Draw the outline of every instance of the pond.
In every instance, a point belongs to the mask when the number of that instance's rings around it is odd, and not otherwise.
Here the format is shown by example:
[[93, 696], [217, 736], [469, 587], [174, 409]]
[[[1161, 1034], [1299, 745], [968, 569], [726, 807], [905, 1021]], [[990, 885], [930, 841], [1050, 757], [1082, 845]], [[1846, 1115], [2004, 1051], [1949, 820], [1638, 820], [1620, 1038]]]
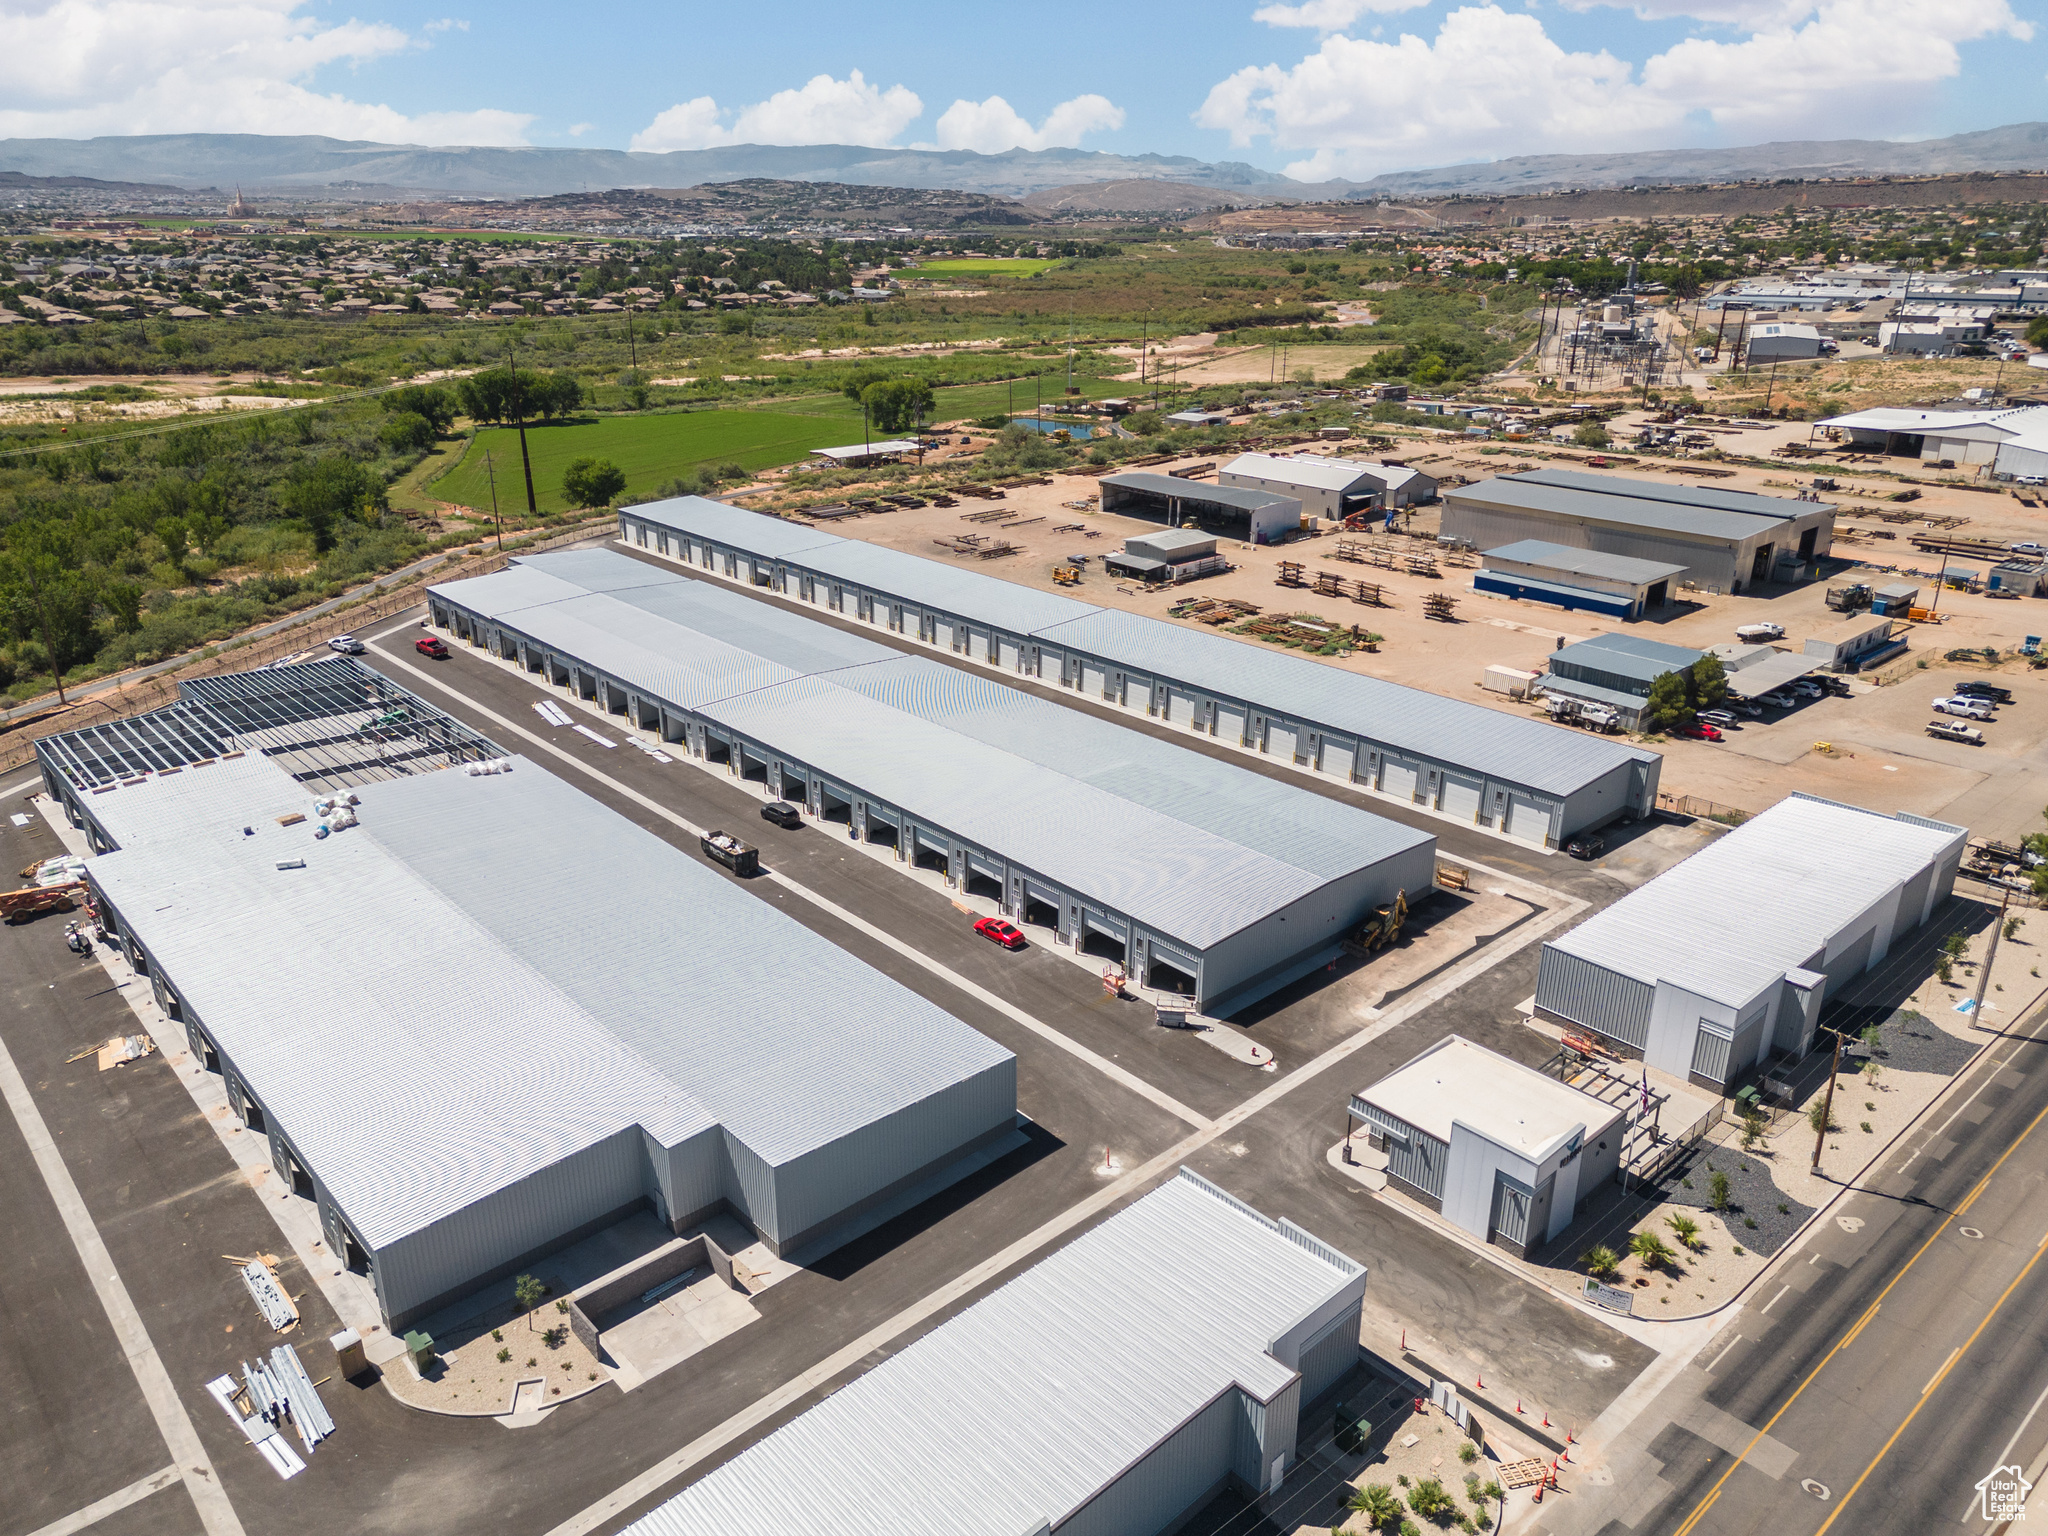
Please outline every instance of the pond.
[[1085, 441], [1096, 435], [1107, 437], [1114, 435], [1108, 426], [1050, 417], [1043, 418], [1019, 416], [1011, 418], [1013, 423], [1030, 431], [1042, 432], [1048, 435], [1063, 430], [1069, 433], [1073, 441]]

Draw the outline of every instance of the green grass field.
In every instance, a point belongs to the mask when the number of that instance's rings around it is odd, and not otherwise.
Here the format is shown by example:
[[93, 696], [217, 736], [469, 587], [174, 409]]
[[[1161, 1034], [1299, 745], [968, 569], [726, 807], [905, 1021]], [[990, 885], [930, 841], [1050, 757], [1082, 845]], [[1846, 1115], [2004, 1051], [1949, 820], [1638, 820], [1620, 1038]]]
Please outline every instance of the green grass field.
[[1059, 264], [1053, 259], [1011, 258], [954, 258], [934, 261], [922, 261], [908, 275], [915, 276], [926, 274], [1032, 276]]
[[[606, 417], [527, 427], [537, 504], [546, 513], [570, 510], [561, 488], [562, 474], [572, 460], [587, 456], [610, 460], [626, 474], [628, 493], [652, 491], [660, 482], [707, 463], [735, 462], [752, 471], [796, 462], [814, 449], [859, 440], [857, 407], [850, 430], [842, 412], [814, 416], [777, 411], [715, 411]], [[494, 465], [501, 508], [523, 507], [524, 493], [517, 431], [503, 427], [481, 430], [460, 464], [443, 479], [425, 488], [430, 497], [486, 511], [492, 506], [486, 454]]]
[[[932, 421], [962, 420], [1032, 409], [1038, 397], [1036, 381], [1029, 378], [994, 384], [971, 384], [936, 388]], [[848, 422], [855, 438], [859, 436], [860, 408], [843, 397], [818, 395], [776, 402], [779, 410]], [[1126, 396], [1136, 391], [1136, 385], [1076, 374], [1074, 383], [1084, 399]], [[1050, 366], [1043, 383], [1043, 399], [1049, 412], [1064, 398], [1065, 368]]]

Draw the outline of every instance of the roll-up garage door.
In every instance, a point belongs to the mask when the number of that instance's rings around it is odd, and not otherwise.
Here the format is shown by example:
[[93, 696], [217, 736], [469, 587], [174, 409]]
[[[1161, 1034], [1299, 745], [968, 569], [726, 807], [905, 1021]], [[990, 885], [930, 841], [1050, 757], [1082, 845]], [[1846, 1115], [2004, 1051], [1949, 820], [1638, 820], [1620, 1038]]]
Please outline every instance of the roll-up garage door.
[[900, 814], [873, 801], [867, 803], [867, 816], [870, 821], [893, 827], [900, 827]]
[[1018, 670], [1020, 654], [1017, 642], [1007, 637], [1000, 637], [998, 641], [998, 663], [1006, 670]]
[[1145, 708], [1153, 697], [1153, 683], [1151, 679], [1140, 675], [1126, 673], [1123, 682], [1122, 700], [1129, 708]]
[[1191, 726], [1195, 720], [1196, 700], [1192, 693], [1170, 684], [1167, 691], [1167, 718], [1170, 723], [1183, 726]]
[[1083, 917], [1088, 929], [1121, 942], [1127, 942], [1128, 926], [1124, 920], [1094, 910], [1083, 908]]
[[1285, 722], [1269, 720], [1266, 725], [1265, 750], [1269, 756], [1292, 762], [1296, 747], [1296, 731], [1294, 726]]
[[1482, 803], [1483, 785], [1480, 781], [1446, 773], [1443, 782], [1441, 808], [1446, 814], [1468, 822], [1476, 820]]
[[1522, 790], [1509, 791], [1507, 821], [1502, 830], [1509, 835], [1523, 840], [1538, 841], [1548, 837], [1551, 814], [1550, 806]]
[[1104, 696], [1107, 680], [1107, 674], [1100, 664], [1084, 658], [1081, 664], [1081, 690], [1086, 697], [1099, 699]]
[[990, 857], [970, 847], [966, 853], [967, 863], [971, 871], [994, 881], [1000, 885], [1005, 877], [1001, 861]]
[[1325, 738], [1321, 746], [1319, 767], [1322, 772], [1349, 782], [1353, 773], [1355, 758], [1355, 747]]
[[1412, 800], [1418, 784], [1418, 769], [1415, 763], [1388, 754], [1383, 759], [1380, 788], [1383, 793], [1404, 800]]
[[1232, 745], [1240, 745], [1244, 743], [1247, 720], [1246, 712], [1241, 706], [1219, 701], [1216, 705], [1216, 738]]

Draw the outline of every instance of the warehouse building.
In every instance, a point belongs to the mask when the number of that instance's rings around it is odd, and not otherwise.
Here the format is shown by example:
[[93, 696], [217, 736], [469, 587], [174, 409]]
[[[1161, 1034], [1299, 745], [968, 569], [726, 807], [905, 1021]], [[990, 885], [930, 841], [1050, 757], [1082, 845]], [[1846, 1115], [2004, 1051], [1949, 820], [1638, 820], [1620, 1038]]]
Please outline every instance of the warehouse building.
[[1422, 504], [1435, 499], [1437, 484], [1431, 477], [1402, 466], [1379, 466], [1329, 456], [1245, 453], [1224, 466], [1217, 477], [1220, 485], [1287, 496], [1299, 501], [1304, 514], [1339, 522], [1352, 515]]
[[1628, 621], [1669, 604], [1671, 581], [1682, 573], [1684, 567], [1529, 539], [1482, 552], [1482, 568], [1472, 584], [1475, 591], [1553, 605], [1569, 611], [1588, 611]]
[[1229, 571], [1229, 562], [1217, 553], [1216, 537], [1186, 528], [1165, 528], [1145, 535], [1128, 537], [1122, 550], [1105, 554], [1102, 559], [1104, 569], [1114, 575], [1129, 576], [1152, 583], [1171, 584]]
[[1210, 485], [1177, 476], [1138, 471], [1101, 476], [1101, 509], [1105, 513], [1165, 523], [1169, 527], [1198, 527], [1210, 533], [1257, 545], [1274, 544], [1301, 527], [1302, 503], [1298, 497], [1266, 491], [1238, 489], [1228, 485]]
[[1520, 1256], [1564, 1235], [1579, 1207], [1618, 1173], [1623, 1150], [1625, 1110], [1453, 1033], [1351, 1099], [1350, 1118], [1369, 1127], [1369, 1154], [1384, 1156], [1387, 1180], [1472, 1235]]
[[[160, 712], [37, 742], [46, 784], [102, 851], [86, 868], [104, 922], [250, 1131], [266, 1138], [281, 1190], [315, 1203], [332, 1253], [371, 1279], [385, 1322], [395, 1330], [643, 1208], [682, 1233], [727, 1210], [783, 1255], [823, 1253], [1017, 1145], [1014, 1056], [953, 1017], [529, 761], [512, 757], [354, 662], [337, 661], [184, 684], [181, 702]], [[351, 827], [313, 802], [346, 787], [358, 798]]]
[[1328, 962], [1377, 906], [1433, 885], [1434, 838], [1408, 827], [1003, 685], [610, 550], [531, 556], [496, 574], [429, 588], [434, 621], [464, 639], [737, 777], [862, 843], [886, 845], [900, 862], [929, 870], [950, 888], [986, 898], [1027, 929], [1119, 966], [1140, 983], [1188, 995], [1197, 1011], [1225, 1016]]
[[1949, 898], [1967, 836], [1966, 829], [1901, 813], [1886, 815], [1796, 792], [1543, 947], [1535, 998], [1539, 1018], [1595, 1033], [1617, 1052], [1704, 1087], [1727, 1093], [1775, 1054], [1798, 1057], [1810, 1050], [1821, 1011]]
[[1814, 360], [1839, 348], [1812, 325], [1784, 323], [1767, 323], [1758, 325], [1749, 330], [1744, 352], [1747, 366], [1755, 367], [1781, 362]]
[[635, 505], [621, 512], [621, 542], [746, 586], [758, 587], [938, 648], [1005, 674], [1041, 679], [1095, 702], [1163, 721], [1372, 795], [1541, 849], [1621, 817], [1654, 812], [1661, 757], [1653, 752], [1316, 663], [1193, 628], [1074, 600], [947, 564], [698, 498]]
[[1683, 580], [1717, 591], [1738, 592], [1756, 584], [1797, 579], [1832, 548], [1834, 505], [1544, 468], [1452, 489], [1445, 497], [1441, 534], [1480, 550], [1531, 540], [1680, 566]]
[[1163, 1536], [1229, 1488], [1255, 1498], [1278, 1490], [1298, 1463], [1308, 1410], [1358, 1362], [1365, 1269], [1292, 1223], [1272, 1221], [1185, 1169], [1174, 1178], [899, 1351], [626, 1528], [625, 1536], [772, 1536], [819, 1527], [822, 1498], [830, 1529], [901, 1536]]

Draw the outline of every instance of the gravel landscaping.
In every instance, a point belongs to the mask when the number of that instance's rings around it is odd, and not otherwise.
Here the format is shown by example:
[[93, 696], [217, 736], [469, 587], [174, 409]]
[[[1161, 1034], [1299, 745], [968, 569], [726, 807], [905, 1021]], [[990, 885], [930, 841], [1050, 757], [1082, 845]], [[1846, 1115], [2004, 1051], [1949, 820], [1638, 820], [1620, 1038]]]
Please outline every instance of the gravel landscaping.
[[1706, 1142], [1679, 1165], [1659, 1189], [1665, 1204], [1711, 1210], [1713, 1173], [1724, 1172], [1728, 1180], [1728, 1208], [1722, 1218], [1731, 1236], [1745, 1247], [1768, 1257], [1785, 1245], [1815, 1209], [1780, 1191], [1767, 1160], [1729, 1147]]
[[[1963, 1039], [1939, 1027], [1924, 1014], [1910, 1008], [1896, 1010], [1880, 1026], [1880, 1047], [1874, 1058], [1888, 1071], [1927, 1072], [1953, 1078], [1974, 1056], [1982, 1042]], [[1860, 1071], [1862, 1062], [1870, 1053], [1860, 1046], [1852, 1052], [1845, 1047], [1844, 1071]]]

